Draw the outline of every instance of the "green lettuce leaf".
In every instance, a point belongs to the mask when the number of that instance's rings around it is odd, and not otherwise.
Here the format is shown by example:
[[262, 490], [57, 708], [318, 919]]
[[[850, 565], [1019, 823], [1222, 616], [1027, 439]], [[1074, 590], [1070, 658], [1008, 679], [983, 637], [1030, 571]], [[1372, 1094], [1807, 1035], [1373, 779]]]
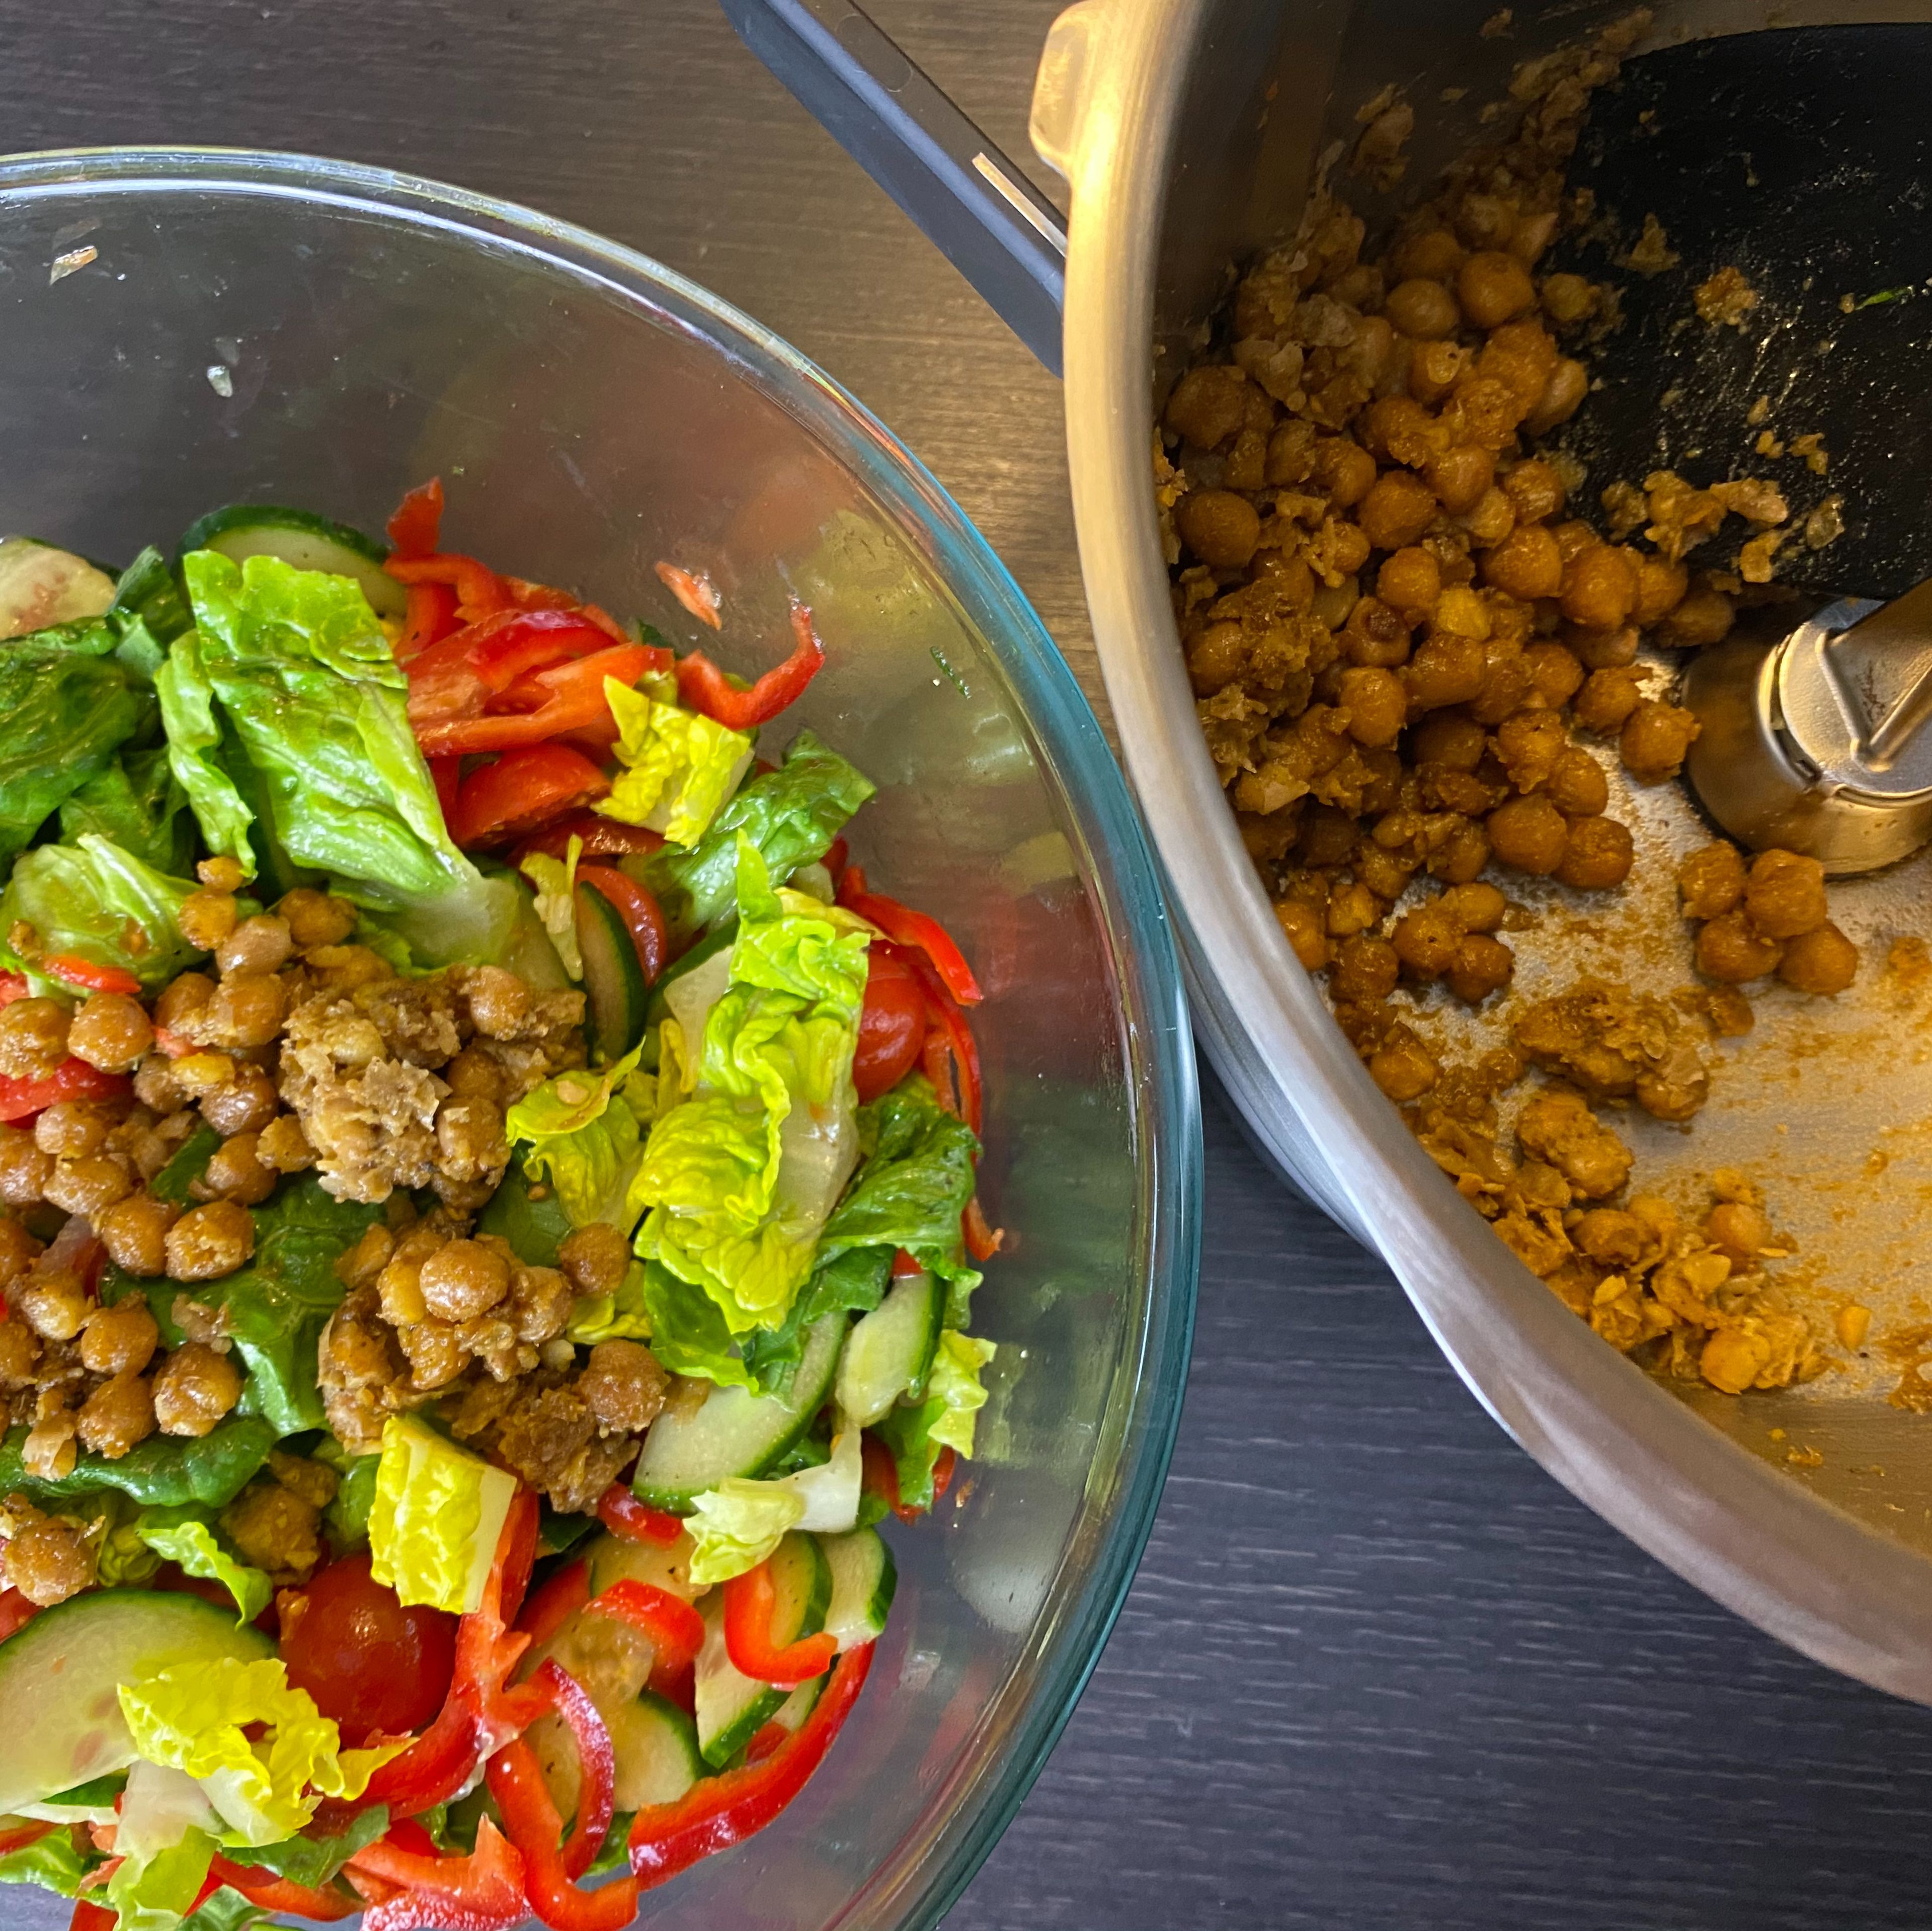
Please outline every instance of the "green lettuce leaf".
[[606, 678], [604, 688], [620, 733], [615, 753], [623, 768], [609, 794], [594, 807], [602, 814], [660, 832], [670, 846], [688, 849], [703, 835], [736, 787], [753, 760], [753, 739], [721, 724]]
[[20, 1849], [0, 1856], [0, 1884], [32, 1884], [70, 1900], [77, 1895], [81, 1880], [100, 1859], [97, 1857], [84, 1858], [75, 1846], [72, 1833], [62, 1829]]
[[273, 1585], [265, 1572], [239, 1561], [220, 1546], [208, 1515], [189, 1507], [145, 1510], [134, 1526], [142, 1541], [158, 1556], [176, 1563], [190, 1576], [214, 1581], [228, 1591], [237, 1608], [238, 1622], [250, 1623], [265, 1612], [274, 1597]]
[[19, 1492], [39, 1504], [115, 1489], [144, 1504], [164, 1507], [196, 1503], [216, 1510], [227, 1506], [266, 1463], [277, 1438], [276, 1429], [258, 1417], [232, 1415], [200, 1439], [153, 1435], [116, 1461], [84, 1453], [70, 1475], [49, 1481], [28, 1474], [22, 1455], [28, 1431], [24, 1426], [14, 1428], [0, 1445], [0, 1496]]
[[754, 776], [720, 811], [707, 832], [687, 851], [668, 845], [644, 862], [641, 874], [658, 899], [674, 940], [681, 941], [730, 915], [735, 906], [738, 874], [737, 844], [741, 834], [757, 849], [771, 878], [785, 879], [796, 867], [824, 856], [848, 819], [875, 793], [872, 783], [807, 730], [800, 732], [778, 769]]
[[324, 1512], [324, 1526], [338, 1555], [368, 1546], [369, 1519], [374, 1505], [380, 1455], [352, 1456], [332, 1436], [325, 1438], [314, 1451], [314, 1457], [336, 1471], [339, 1478], [337, 1493]]
[[640, 1055], [635, 1050], [607, 1069], [568, 1070], [544, 1082], [511, 1107], [506, 1117], [506, 1135], [519, 1147], [525, 1172], [550, 1185], [573, 1228], [605, 1221], [628, 1234], [637, 1216], [627, 1208], [628, 1194], [643, 1156], [644, 1129], [626, 1091]]
[[338, 1835], [297, 1836], [271, 1845], [238, 1847], [228, 1855], [235, 1864], [265, 1869], [298, 1884], [317, 1889], [332, 1880], [356, 1853], [382, 1837], [389, 1828], [390, 1814], [387, 1807], [379, 1804], [356, 1813]]
[[460, 1615], [479, 1608], [503, 1523], [518, 1489], [516, 1478], [448, 1441], [418, 1417], [400, 1415], [386, 1422], [369, 1525], [372, 1576], [394, 1589], [404, 1605], [424, 1605]]
[[947, 1329], [943, 1332], [927, 1383], [927, 1398], [922, 1404], [893, 1408], [873, 1429], [894, 1455], [901, 1501], [908, 1508], [930, 1508], [934, 1503], [934, 1467], [942, 1450], [949, 1446], [963, 1457], [973, 1453], [976, 1414], [988, 1399], [981, 1378], [984, 1366], [994, 1356], [996, 1345]]
[[806, 1498], [785, 1483], [728, 1477], [715, 1489], [696, 1495], [686, 1525], [694, 1544], [688, 1567], [691, 1581], [700, 1587], [710, 1587], [748, 1572], [772, 1555], [786, 1533], [801, 1523], [806, 1513]]
[[398, 931], [424, 964], [496, 958], [508, 942], [518, 908], [515, 888], [507, 878], [485, 878], [449, 840], [434, 789], [406, 715], [406, 679], [363, 594], [350, 579], [295, 569], [273, 557], [251, 556], [240, 567], [214, 551], [194, 551], [182, 562], [197, 629], [176, 640], [158, 681], [174, 766], [210, 845], [253, 869], [256, 856], [247, 835], [254, 813], [223, 760], [224, 730], [232, 730], [230, 765], [238, 757], [254, 774], [274, 841], [296, 864], [329, 873], [339, 890]]
[[[163, 986], [202, 955], [181, 933], [178, 919], [182, 904], [198, 888], [193, 880], [166, 877], [106, 838], [88, 832], [75, 844], [44, 844], [19, 858], [0, 900], [0, 931], [8, 943], [1, 958], [35, 979], [34, 954], [68, 955], [131, 972], [150, 992]], [[32, 946], [17, 954], [12, 941], [16, 925], [23, 922], [34, 934]]]
[[104, 622], [95, 622], [0, 642], [0, 713], [7, 721], [0, 739], [0, 876], [64, 800], [109, 766], [117, 751], [154, 716], [154, 699], [140, 676], [110, 655], [116, 640]]
[[172, 568], [158, 547], [145, 546], [118, 578], [109, 616], [125, 637], [137, 626], [152, 640], [158, 661], [166, 646], [192, 625], [193, 616]]
[[651, 1339], [655, 1331], [646, 1302], [648, 1267], [634, 1260], [616, 1289], [608, 1294], [579, 1297], [566, 1330], [566, 1339], [579, 1345], [592, 1345], [611, 1339]]
[[231, 1657], [169, 1670], [118, 1688], [118, 1699], [139, 1755], [148, 1762], [183, 1771], [198, 1781], [224, 1824], [224, 1843], [273, 1844], [298, 1834], [310, 1822], [322, 1797], [352, 1798], [361, 1795], [376, 1768], [407, 1747], [407, 1739], [371, 1750], [343, 1750], [337, 1724], [320, 1715], [308, 1693], [291, 1687], [279, 1659], [245, 1662]]
[[59, 808], [62, 840], [71, 845], [90, 832], [110, 841], [142, 863], [166, 875], [185, 876], [193, 871], [196, 826], [188, 810], [188, 799], [170, 766], [165, 745], [139, 751], [125, 749], [76, 789]]
[[233, 1888], [224, 1885], [212, 1894], [205, 1903], [182, 1924], [182, 1931], [254, 1931], [255, 1927], [276, 1924], [273, 1912], [254, 1905]]
[[525, 1171], [520, 1156], [514, 1153], [504, 1179], [479, 1218], [476, 1231], [506, 1239], [518, 1258], [529, 1266], [556, 1267], [560, 1243], [573, 1231], [573, 1223], [560, 1202], [554, 1189], [543, 1182], [536, 1182], [537, 1197], [532, 1197], [531, 1177]]
[[179, 1843], [146, 1859], [128, 1855], [118, 1867], [102, 1894], [107, 1906], [117, 1912], [116, 1931], [176, 1931], [196, 1900], [207, 1877], [216, 1846], [214, 1840], [205, 1831], [190, 1828]]
[[814, 1243], [859, 1156], [851, 1067], [866, 983], [869, 928], [802, 895], [773, 892], [758, 850], [741, 837], [737, 891], [741, 917], [724, 992], [710, 1006], [698, 1051], [683, 1047], [695, 1075], [692, 1097], [658, 1113], [631, 1197], [649, 1210], [635, 1243], [640, 1256], [709, 1295], [733, 1336], [782, 1327], [811, 1270]]

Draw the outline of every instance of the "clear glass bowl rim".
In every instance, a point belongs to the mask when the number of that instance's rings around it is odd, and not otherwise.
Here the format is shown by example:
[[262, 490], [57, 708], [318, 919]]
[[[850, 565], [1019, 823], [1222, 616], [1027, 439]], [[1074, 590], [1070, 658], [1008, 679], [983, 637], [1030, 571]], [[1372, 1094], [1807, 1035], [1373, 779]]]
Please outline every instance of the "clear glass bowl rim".
[[292, 198], [437, 226], [489, 250], [536, 255], [599, 283], [708, 343], [850, 466], [902, 525], [923, 532], [936, 570], [968, 610], [1010, 678], [1082, 835], [1084, 858], [1125, 1001], [1126, 1081], [1135, 1099], [1144, 1254], [1136, 1324], [1127, 1353], [1135, 1367], [1129, 1411], [1118, 1422], [1120, 1471], [1088, 1571], [1064, 1600], [1058, 1577], [1017, 1668], [1047, 1647], [1051, 1651], [1000, 1759], [963, 1790], [902, 1924], [908, 1931], [930, 1931], [949, 1911], [1013, 1817], [1071, 1715], [1118, 1615], [1150, 1531], [1175, 1440], [1191, 1348], [1201, 1239], [1202, 1150], [1198, 1086], [1181, 974], [1160, 868], [1130, 791], [1079, 684], [1007, 569], [929, 471], [856, 398], [757, 320], [655, 259], [584, 228], [514, 203], [400, 171], [293, 153], [220, 147], [146, 145], [58, 150], [0, 157], [0, 200], [104, 189], [130, 194], [193, 188]]

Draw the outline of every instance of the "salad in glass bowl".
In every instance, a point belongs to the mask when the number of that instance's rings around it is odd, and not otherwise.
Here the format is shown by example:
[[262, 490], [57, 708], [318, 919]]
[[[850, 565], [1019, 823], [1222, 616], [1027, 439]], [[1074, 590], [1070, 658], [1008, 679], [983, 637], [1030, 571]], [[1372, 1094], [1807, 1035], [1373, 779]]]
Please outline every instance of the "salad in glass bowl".
[[[0, 1385], [9, 1423], [0, 1452], [0, 1877], [73, 1897], [77, 1927], [231, 1931], [276, 1914], [404, 1927], [625, 1927], [645, 1891], [769, 1823], [812, 1777], [860, 1692], [895, 1588], [880, 1518], [929, 1511], [971, 1447], [992, 1344], [970, 1333], [970, 1297], [999, 1241], [974, 1197], [980, 1095], [971, 969], [936, 920], [872, 890], [841, 836], [872, 784], [807, 731], [771, 760], [758, 740], [824, 661], [802, 606], [782, 664], [750, 685], [574, 595], [440, 547], [441, 485], [407, 496], [381, 543], [299, 510], [220, 510], [118, 573], [22, 538], [0, 544]], [[720, 624], [710, 585], [668, 563], [658, 573], [694, 617]]]

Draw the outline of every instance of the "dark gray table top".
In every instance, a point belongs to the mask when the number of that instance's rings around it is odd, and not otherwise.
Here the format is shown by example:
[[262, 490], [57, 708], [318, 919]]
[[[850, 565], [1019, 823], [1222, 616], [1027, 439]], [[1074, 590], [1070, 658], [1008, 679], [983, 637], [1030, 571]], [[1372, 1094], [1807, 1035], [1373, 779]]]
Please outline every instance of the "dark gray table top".
[[[1564, 1931], [1872, 1931], [1926, 1924], [1932, 1716], [1832, 1678], [1707, 1603], [1612, 1534], [1514, 1450], [1454, 1380], [1384, 1272], [1268, 1174], [1210, 1103], [1205, 1269], [1187, 1413], [1154, 1537], [1123, 1619], [1060, 1747], [1014, 1825], [948, 1921], [953, 1931], [1246, 1927], [1564, 1927]], [[931, 465], [1010, 562], [1090, 690], [1096, 688], [1066, 503], [1058, 391], [898, 214], [739, 47], [708, 0], [107, 0], [47, 6], [6, 6], [0, 120], [9, 148], [164, 139], [296, 148], [401, 166], [508, 196], [607, 232], [708, 283], [792, 339], [877, 409]], [[1019, 157], [1033, 59], [1055, 0], [879, 0], [878, 16]]]

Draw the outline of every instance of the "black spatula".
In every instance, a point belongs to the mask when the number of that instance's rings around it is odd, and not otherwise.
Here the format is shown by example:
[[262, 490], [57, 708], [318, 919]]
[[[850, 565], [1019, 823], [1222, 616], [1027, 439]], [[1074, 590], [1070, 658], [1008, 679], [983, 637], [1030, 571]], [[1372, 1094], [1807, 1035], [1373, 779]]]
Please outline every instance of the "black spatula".
[[[1932, 24], [1768, 29], [1660, 50], [1630, 61], [1618, 85], [1597, 95], [1568, 179], [1594, 192], [1601, 225], [1564, 244], [1548, 262], [1619, 285], [1624, 321], [1594, 352], [1601, 388], [1556, 439], [1588, 467], [1587, 494], [1667, 468], [1699, 485], [1740, 477], [1769, 477], [1781, 485], [1797, 526], [1829, 496], [1842, 499], [1843, 535], [1816, 550], [1794, 538], [1778, 554], [1777, 580], [1818, 593], [1891, 599], [1932, 574]], [[1757, 298], [1738, 327], [1699, 319], [1694, 292], [1725, 268], [1736, 268]], [[1676, 264], [1648, 276], [1624, 263], [1653, 214]], [[1730, 565], [1750, 530], [1734, 517], [1693, 559], [1704, 567]], [[1822, 476], [1789, 447], [1800, 436], [1818, 436], [1829, 462]], [[1781, 457], [1755, 448], [1766, 431], [1786, 445]]]

